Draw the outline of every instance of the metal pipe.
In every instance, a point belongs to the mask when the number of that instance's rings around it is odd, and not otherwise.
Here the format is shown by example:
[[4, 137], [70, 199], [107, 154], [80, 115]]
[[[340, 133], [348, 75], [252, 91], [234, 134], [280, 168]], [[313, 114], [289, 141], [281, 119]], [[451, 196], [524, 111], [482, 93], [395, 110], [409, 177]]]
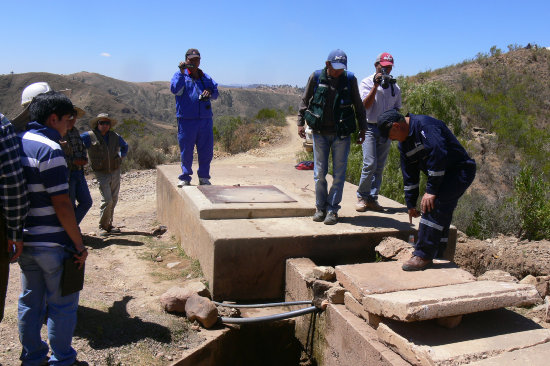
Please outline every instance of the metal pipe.
[[256, 304], [246, 304], [242, 305], [236, 304], [221, 303], [213, 301], [214, 304], [218, 306], [228, 307], [235, 308], [253, 308], [274, 307], [279, 306], [302, 305], [308, 305], [314, 303], [311, 301], [302, 301], [284, 302], [278, 303]]
[[247, 318], [235, 318], [221, 317], [220, 319], [222, 323], [231, 324], [235, 324], [258, 323], [272, 321], [280, 320], [298, 316], [303, 315], [314, 312], [320, 310], [316, 307], [312, 306], [306, 308], [292, 311], [283, 313], [266, 316]]

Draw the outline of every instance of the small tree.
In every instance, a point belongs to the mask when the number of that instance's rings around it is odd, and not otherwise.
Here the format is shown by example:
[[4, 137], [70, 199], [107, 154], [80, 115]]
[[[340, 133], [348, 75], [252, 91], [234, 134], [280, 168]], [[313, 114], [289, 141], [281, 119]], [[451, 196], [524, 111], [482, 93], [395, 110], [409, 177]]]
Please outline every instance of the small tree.
[[520, 172], [514, 183], [515, 195], [514, 199], [518, 208], [521, 224], [521, 235], [530, 240], [538, 240], [550, 237], [550, 184], [544, 181], [542, 174], [536, 175], [531, 167], [525, 167]]

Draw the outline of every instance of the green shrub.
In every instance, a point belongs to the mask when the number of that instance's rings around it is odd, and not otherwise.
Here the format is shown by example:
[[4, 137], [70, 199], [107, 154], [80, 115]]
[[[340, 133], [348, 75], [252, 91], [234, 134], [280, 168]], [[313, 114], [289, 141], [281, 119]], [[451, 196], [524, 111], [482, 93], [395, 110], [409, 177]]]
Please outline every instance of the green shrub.
[[525, 167], [520, 172], [515, 181], [514, 188], [514, 199], [518, 208], [518, 212], [521, 223], [521, 235], [530, 240], [550, 239], [550, 184], [544, 181], [542, 174], [536, 174], [531, 167]]

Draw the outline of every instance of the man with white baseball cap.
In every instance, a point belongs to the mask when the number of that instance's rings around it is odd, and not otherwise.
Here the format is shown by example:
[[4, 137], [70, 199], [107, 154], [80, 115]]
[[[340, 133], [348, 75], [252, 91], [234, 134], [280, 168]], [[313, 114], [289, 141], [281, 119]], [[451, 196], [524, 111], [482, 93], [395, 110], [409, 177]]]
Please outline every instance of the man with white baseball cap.
[[377, 126], [378, 117], [384, 112], [391, 109], [399, 111], [401, 107], [401, 90], [390, 74], [394, 64], [394, 60], [391, 54], [384, 52], [377, 56], [374, 64], [376, 72], [362, 80], [359, 89], [366, 112], [367, 124], [367, 130], [365, 136], [365, 141], [362, 146], [363, 154], [363, 163], [360, 180], [357, 191], [357, 198], [356, 211], [363, 212], [369, 209], [375, 211], [383, 211], [383, 207], [378, 202], [378, 195], [381, 187], [383, 171], [391, 145], [391, 140], [380, 136]]

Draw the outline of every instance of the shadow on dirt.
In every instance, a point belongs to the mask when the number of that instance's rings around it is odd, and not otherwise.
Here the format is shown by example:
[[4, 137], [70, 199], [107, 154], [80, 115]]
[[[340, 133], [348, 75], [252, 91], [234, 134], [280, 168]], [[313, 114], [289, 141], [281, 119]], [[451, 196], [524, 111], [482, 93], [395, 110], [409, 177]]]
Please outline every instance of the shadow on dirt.
[[[145, 244], [140, 241], [127, 239], [122, 235], [114, 235], [104, 238], [94, 237], [96, 236], [83, 235], [83, 240], [85, 245], [94, 249], [101, 249], [109, 246], [114, 244], [126, 246], [142, 246]], [[142, 233], [137, 233], [131, 235], [145, 235]], [[151, 234], [145, 234], [149, 236]]]
[[156, 323], [146, 322], [137, 317], [131, 318], [128, 313], [126, 308], [129, 301], [134, 298], [131, 296], [125, 296], [122, 300], [114, 302], [112, 307], [106, 312], [83, 306], [79, 306], [78, 311], [78, 323], [75, 331], [75, 335], [83, 338], [88, 339], [90, 347], [97, 349], [103, 349], [122, 346], [134, 343], [146, 338], [152, 339], [162, 343], [170, 343], [172, 339], [171, 334], [169, 329]]

